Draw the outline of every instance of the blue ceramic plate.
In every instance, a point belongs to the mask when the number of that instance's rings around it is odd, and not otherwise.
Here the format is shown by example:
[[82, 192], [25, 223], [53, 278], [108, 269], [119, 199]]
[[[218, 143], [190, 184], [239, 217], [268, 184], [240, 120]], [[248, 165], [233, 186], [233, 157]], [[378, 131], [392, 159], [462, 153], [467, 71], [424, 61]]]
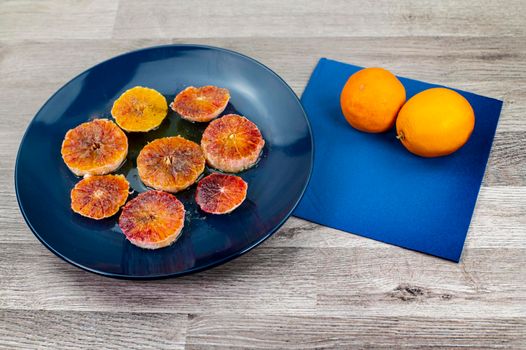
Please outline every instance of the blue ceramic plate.
[[[296, 95], [280, 77], [259, 62], [235, 52], [219, 48], [191, 45], [170, 45], [144, 49], [124, 54], [99, 64], [76, 77], [55, 93], [40, 110], [29, 125], [19, 148], [15, 173], [15, 186], [20, 209], [27, 223], [39, 240], [58, 256], [81, 268], [107, 276], [135, 279], [145, 279], [177, 276], [199, 271], [221, 264], [241, 255], [261, 243], [278, 229], [290, 215], [304, 193], [312, 169], [313, 145], [309, 123]], [[99, 117], [111, 119], [110, 110], [114, 101], [122, 92], [136, 85], [151, 87], [161, 92], [169, 101], [186, 86], [216, 85], [230, 89], [231, 100], [224, 113], [238, 113], [247, 117], [258, 125], [266, 141], [262, 156], [257, 166], [239, 174], [249, 185], [247, 200], [231, 214], [215, 216], [202, 213], [194, 202], [195, 185], [176, 195], [184, 204], [187, 214], [182, 236], [172, 246], [154, 251], [139, 249], [128, 242], [117, 225], [118, 214], [111, 218], [99, 221], [83, 218], [70, 210], [70, 191], [79, 179], [70, 172], [61, 159], [60, 149], [64, 135], [68, 130], [89, 119]], [[171, 111], [159, 129], [145, 134], [128, 134], [130, 149], [127, 161], [118, 172], [125, 174], [134, 191], [132, 197], [148, 189], [138, 179], [135, 161], [139, 151], [148, 142], [159, 137], [179, 135], [198, 142], [206, 125], [188, 123]]]

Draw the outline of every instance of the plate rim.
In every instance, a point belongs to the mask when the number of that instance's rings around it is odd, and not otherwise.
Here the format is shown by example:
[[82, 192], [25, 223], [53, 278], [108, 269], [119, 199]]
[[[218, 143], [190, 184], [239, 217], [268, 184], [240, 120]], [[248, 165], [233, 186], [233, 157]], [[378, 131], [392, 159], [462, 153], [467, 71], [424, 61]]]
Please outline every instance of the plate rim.
[[[311, 180], [314, 163], [314, 140], [311, 125], [300, 99], [284, 79], [267, 66], [255, 59], [236, 51], [216, 46], [196, 44], [165, 44], [146, 47], [125, 52], [109, 58], [98, 63], [84, 70], [69, 80], [51, 95], [31, 119], [27, 125], [19, 145], [15, 162], [14, 175], [14, 180], [15, 192], [18, 206], [27, 225], [35, 237], [49, 250], [54, 254], [71, 265], [94, 274], [117, 279], [132, 280], [155, 280], [180, 277], [204, 271], [224, 264], [241, 256], [255, 248], [261, 244], [279, 230], [290, 217], [305, 194], [307, 187]], [[32, 225], [29, 220], [20, 199], [18, 181], [18, 172], [20, 152], [26, 138], [29, 129], [39, 114], [56, 95], [79, 77], [91, 70], [112, 60], [120, 58], [127, 55], [139, 52], [173, 47], [186, 48], [197, 48], [220, 51], [235, 55], [252, 62], [264, 69], [277, 78], [289, 91], [295, 99], [301, 110], [307, 126], [311, 145], [310, 162], [306, 181], [298, 198], [289, 211], [274, 228], [270, 230], [260, 239], [240, 250], [220, 259], [208, 264], [181, 272], [162, 274], [155, 274], [140, 276], [128, 275], [103, 271], [91, 268], [83, 265], [65, 256], [56, 250], [43, 239]]]

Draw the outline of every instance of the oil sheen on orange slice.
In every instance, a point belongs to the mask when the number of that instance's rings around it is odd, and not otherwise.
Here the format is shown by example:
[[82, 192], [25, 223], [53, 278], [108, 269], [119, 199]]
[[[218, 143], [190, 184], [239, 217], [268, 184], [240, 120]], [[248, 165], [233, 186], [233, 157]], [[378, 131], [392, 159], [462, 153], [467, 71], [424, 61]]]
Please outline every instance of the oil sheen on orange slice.
[[103, 175], [111, 172], [115, 170], [122, 164], [126, 157], [128, 152], [128, 141], [124, 132], [116, 125], [111, 121], [104, 119], [97, 119], [92, 121], [81, 124], [67, 132], [63, 141], [61, 151], [62, 157], [65, 163], [72, 172], [78, 176], [91, 175]]
[[265, 142], [259, 130], [256, 125], [245, 117], [233, 114], [229, 114], [222, 117], [211, 122], [202, 135], [201, 144], [207, 162], [210, 166], [222, 171], [234, 173], [242, 171], [253, 166], [258, 161]]
[[126, 204], [119, 219], [119, 226], [128, 240], [133, 244], [139, 247], [147, 249], [155, 249], [165, 247], [171, 245], [180, 235], [184, 225], [185, 211], [183, 204], [173, 195], [165, 192], [152, 190], [140, 194], [135, 198]]
[[129, 191], [129, 183], [123, 175], [103, 175], [99, 176], [88, 176], [77, 183], [71, 192], [71, 207], [74, 212], [86, 217], [98, 220], [110, 217], [116, 214], [120, 208], [124, 205], [127, 199]]

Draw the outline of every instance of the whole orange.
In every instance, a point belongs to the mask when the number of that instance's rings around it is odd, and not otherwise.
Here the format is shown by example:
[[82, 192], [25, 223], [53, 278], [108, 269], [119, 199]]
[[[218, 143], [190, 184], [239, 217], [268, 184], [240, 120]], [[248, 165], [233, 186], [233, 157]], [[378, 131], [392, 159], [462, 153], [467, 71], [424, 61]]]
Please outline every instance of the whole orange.
[[355, 128], [361, 131], [373, 133], [378, 133], [383, 132], [391, 128], [394, 124], [397, 113], [406, 100], [406, 94], [405, 89], [397, 77], [387, 70], [380, 68], [366, 68], [357, 72], [350, 77], [346, 83], [341, 93], [340, 100], [341, 107], [343, 114], [348, 122]]
[[431, 88], [417, 94], [408, 100], [400, 110], [396, 123], [397, 137], [410, 152], [425, 157], [436, 157], [451, 154], [463, 146], [469, 138], [474, 128], [475, 122], [474, 112], [468, 101], [458, 93], [446, 88]]

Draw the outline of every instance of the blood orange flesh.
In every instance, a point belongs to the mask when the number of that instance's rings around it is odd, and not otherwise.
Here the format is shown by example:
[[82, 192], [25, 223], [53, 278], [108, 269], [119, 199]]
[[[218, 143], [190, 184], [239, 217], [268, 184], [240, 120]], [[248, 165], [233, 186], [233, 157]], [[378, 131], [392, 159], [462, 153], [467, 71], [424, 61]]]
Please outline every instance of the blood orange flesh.
[[229, 90], [213, 86], [196, 87], [190, 86], [179, 93], [175, 98], [171, 106], [173, 110], [179, 114], [183, 118], [195, 122], [207, 122], [215, 118], [224, 111], [230, 98]]
[[264, 146], [265, 142], [259, 130], [255, 124], [246, 118], [235, 114], [229, 114], [211, 122], [204, 132], [202, 137], [201, 144], [206, 159], [209, 165], [220, 170], [233, 173], [242, 171], [254, 165], [257, 161]]
[[129, 132], [146, 132], [158, 127], [167, 115], [168, 107], [165, 97], [156, 90], [140, 86], [136, 86], [126, 91], [114, 102], [111, 113], [119, 126]]
[[148, 144], [141, 150], [137, 159], [137, 166], [140, 178], [144, 184], [155, 189], [174, 193], [182, 190], [188, 187], [194, 183], [204, 170], [205, 164], [205, 159], [202, 151], [198, 144], [178, 136], [157, 139]]
[[126, 135], [119, 127], [109, 120], [103, 119], [97, 119], [90, 122], [83, 123], [74, 128], [69, 130], [66, 134], [62, 144], [61, 152], [63, 160], [71, 171], [78, 176], [88, 175], [101, 175], [109, 173], [117, 169], [126, 158], [128, 151], [128, 141]]
[[151, 249], [155, 249], [168, 246], [174, 242], [179, 236], [184, 225], [185, 211], [183, 204], [173, 195], [165, 192], [152, 190], [140, 194], [135, 198], [126, 204], [119, 219], [119, 226], [128, 240], [133, 244], [142, 248]]
[[71, 207], [74, 212], [86, 217], [98, 220], [112, 216], [117, 213], [120, 207], [124, 205], [127, 199], [129, 190], [129, 183], [123, 175], [103, 175], [101, 176], [90, 176], [83, 179], [75, 185], [71, 192]]
[[198, 184], [195, 199], [197, 203], [204, 212], [215, 214], [224, 214], [232, 212], [235, 209], [245, 200], [248, 187], [247, 183], [241, 178], [237, 176], [217, 173], [213, 173], [200, 180]]

